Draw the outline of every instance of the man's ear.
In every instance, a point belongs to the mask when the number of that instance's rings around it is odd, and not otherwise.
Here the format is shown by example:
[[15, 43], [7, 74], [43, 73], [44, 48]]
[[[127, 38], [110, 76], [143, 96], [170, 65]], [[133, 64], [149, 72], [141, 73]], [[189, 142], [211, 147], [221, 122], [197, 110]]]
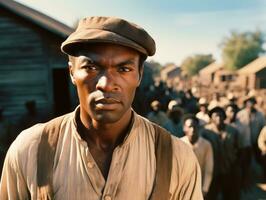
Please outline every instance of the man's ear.
[[72, 62], [70, 60], [68, 63], [70, 77], [73, 84], [76, 85], [75, 78], [73, 74], [73, 67], [74, 67]]

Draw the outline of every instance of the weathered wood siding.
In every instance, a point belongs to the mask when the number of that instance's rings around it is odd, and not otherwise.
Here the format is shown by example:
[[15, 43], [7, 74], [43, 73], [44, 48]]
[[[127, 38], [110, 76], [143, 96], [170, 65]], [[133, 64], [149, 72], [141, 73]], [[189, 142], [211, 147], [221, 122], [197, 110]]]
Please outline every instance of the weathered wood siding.
[[259, 89], [266, 89], [266, 65], [265, 68], [261, 70], [259, 72], [258, 71], [256, 75], [257, 77], [256, 88]]
[[53, 96], [52, 69], [59, 67], [66, 67], [67, 61], [60, 51], [60, 45], [63, 40], [58, 38], [51, 33], [42, 29], [18, 16], [7, 12], [0, 7], [0, 104], [4, 109], [4, 114], [13, 120], [17, 119], [26, 112], [24, 103], [29, 100], [36, 100], [37, 108], [41, 113], [51, 115], [53, 112]]

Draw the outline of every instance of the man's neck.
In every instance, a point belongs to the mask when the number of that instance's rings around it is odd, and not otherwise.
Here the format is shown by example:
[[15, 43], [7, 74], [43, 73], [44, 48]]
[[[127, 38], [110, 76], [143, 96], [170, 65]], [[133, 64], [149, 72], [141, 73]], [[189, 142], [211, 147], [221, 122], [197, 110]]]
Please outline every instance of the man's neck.
[[193, 137], [192, 137], [190, 141], [192, 145], [193, 145], [198, 141], [199, 137], [198, 135]]
[[85, 119], [84, 119], [79, 115], [78, 120], [77, 118], [78, 131], [81, 136], [88, 144], [88, 145], [92, 145], [96, 147], [97, 148], [104, 150], [113, 149], [118, 145], [122, 143], [130, 128], [133, 115], [132, 111], [130, 109], [129, 112], [124, 115], [118, 122], [114, 123], [100, 123], [96, 121], [91, 120], [91, 118]]
[[225, 123], [222, 123], [218, 125], [214, 125], [217, 127], [218, 131], [222, 131], [225, 130]]
[[112, 159], [112, 155], [114, 150], [118, 145], [122, 144], [124, 140], [131, 128], [133, 124], [133, 113], [130, 109], [118, 122], [110, 124], [106, 124], [98, 123], [90, 119], [89, 117], [87, 121], [82, 120], [81, 115], [77, 115], [76, 117], [78, 133], [79, 133], [82, 139], [86, 141], [89, 148], [90, 152], [101, 172], [106, 181], [107, 179]]

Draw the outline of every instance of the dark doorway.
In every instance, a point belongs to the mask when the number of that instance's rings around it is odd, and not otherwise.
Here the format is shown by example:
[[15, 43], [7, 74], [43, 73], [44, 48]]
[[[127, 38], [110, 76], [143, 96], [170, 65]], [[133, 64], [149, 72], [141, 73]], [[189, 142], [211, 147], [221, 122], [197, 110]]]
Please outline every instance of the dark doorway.
[[53, 84], [54, 108], [54, 112], [55, 116], [57, 116], [70, 112], [71, 108], [70, 100], [69, 83], [69, 75], [67, 67], [62, 69], [54, 69], [53, 72]]

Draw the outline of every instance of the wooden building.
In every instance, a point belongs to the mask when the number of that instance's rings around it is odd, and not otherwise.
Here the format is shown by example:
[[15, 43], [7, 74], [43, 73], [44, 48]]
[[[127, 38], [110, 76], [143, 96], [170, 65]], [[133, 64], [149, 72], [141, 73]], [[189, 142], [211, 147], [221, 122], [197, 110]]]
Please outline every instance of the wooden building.
[[11, 0], [0, 0], [0, 59], [1, 63], [0, 68], [0, 107], [4, 107], [4, 115], [15, 121], [26, 112], [25, 106], [25, 102], [32, 100], [36, 102], [37, 108], [40, 113], [51, 115], [58, 115], [67, 112], [72, 109], [76, 103], [75, 91], [69, 79], [67, 64], [67, 58], [60, 50], [60, 45], [73, 30], [73, 29], [37, 11]]
[[237, 83], [246, 89], [265, 89], [266, 87], [266, 56], [263, 56], [256, 59], [247, 65], [242, 68], [238, 70], [238, 75]]
[[199, 73], [199, 81], [201, 85], [205, 86], [209, 86], [224, 87], [229, 84], [235, 80], [237, 75], [235, 72], [225, 69], [224, 64], [214, 62], [202, 69]]
[[215, 77], [215, 73], [218, 71], [223, 69], [223, 65], [219, 63], [214, 62], [210, 64], [199, 71], [199, 80], [202, 85], [206, 85], [207, 86], [212, 83], [214, 82]]
[[177, 66], [174, 64], [170, 64], [161, 69], [160, 73], [161, 79], [162, 80], [165, 82], [168, 80], [173, 80], [179, 76], [180, 76], [181, 72], [181, 68]]

